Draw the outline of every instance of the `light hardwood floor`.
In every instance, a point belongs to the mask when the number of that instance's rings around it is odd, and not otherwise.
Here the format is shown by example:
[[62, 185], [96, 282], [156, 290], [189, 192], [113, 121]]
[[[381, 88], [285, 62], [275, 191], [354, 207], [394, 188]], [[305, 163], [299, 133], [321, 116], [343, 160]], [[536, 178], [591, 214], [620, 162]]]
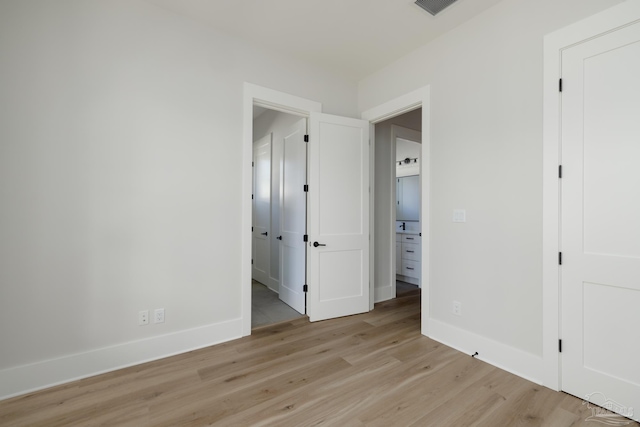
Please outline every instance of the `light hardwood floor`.
[[590, 412], [580, 399], [544, 388], [420, 335], [419, 290], [377, 305], [371, 313], [311, 324], [302, 319], [254, 330], [252, 336], [204, 349], [102, 375], [0, 402], [0, 426], [74, 426], [78, 425], [131, 426], [308, 426], [321, 425], [347, 427], [354, 426], [596, 426], [600, 424], [585, 421]]

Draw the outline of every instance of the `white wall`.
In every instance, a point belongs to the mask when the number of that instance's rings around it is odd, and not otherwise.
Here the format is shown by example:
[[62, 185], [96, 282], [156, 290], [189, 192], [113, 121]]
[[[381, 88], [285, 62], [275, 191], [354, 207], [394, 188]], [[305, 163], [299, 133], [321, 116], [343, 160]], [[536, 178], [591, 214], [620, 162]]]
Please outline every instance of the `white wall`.
[[253, 137], [254, 141], [272, 132], [271, 193], [271, 230], [269, 231], [271, 252], [270, 275], [270, 279], [269, 288], [276, 292], [279, 292], [280, 268], [280, 242], [275, 238], [280, 234], [280, 178], [283, 150], [283, 144], [284, 138], [293, 125], [304, 118], [297, 116], [272, 110], [268, 110], [255, 119], [253, 123]]
[[378, 302], [392, 298], [392, 289], [395, 285], [395, 270], [391, 268], [393, 255], [391, 250], [392, 244], [395, 249], [395, 228], [392, 222], [392, 213], [395, 209], [395, 199], [392, 199], [392, 191], [391, 186], [395, 184], [395, 164], [396, 152], [392, 151], [391, 136], [391, 125], [397, 125], [418, 131], [422, 129], [421, 115], [423, 109], [417, 109], [385, 121], [375, 124], [375, 176], [374, 189], [375, 193], [374, 206], [375, 211], [374, 220], [375, 245], [374, 250], [374, 301]]
[[[0, 270], [0, 397], [241, 336], [241, 297], [240, 254], [242, 123], [243, 81], [250, 82], [321, 102], [328, 113], [356, 116], [356, 85], [276, 54], [251, 47], [140, 0], [87, 0], [33, 1], [12, 0], [0, 2]], [[165, 307], [166, 323], [137, 326], [138, 310]]]
[[[431, 89], [431, 181], [430, 301], [432, 332], [441, 339], [467, 351], [479, 351], [481, 357], [499, 359], [501, 350], [508, 350], [508, 358], [501, 362], [503, 366], [535, 379], [540, 378], [542, 346], [542, 284], [541, 279], [542, 201], [542, 79], [543, 35], [621, 2], [617, 0], [505, 0], [493, 8], [360, 82], [359, 87], [359, 108], [364, 111], [428, 84]], [[467, 223], [452, 223], [453, 208], [467, 209]], [[454, 316], [451, 311], [453, 299], [462, 302], [462, 317]], [[523, 366], [530, 362], [536, 366]]]

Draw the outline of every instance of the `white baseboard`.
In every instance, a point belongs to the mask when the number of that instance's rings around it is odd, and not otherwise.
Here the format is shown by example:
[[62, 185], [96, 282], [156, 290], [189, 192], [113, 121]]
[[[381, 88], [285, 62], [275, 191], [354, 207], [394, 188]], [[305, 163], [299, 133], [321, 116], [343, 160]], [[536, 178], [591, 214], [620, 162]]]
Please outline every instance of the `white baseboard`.
[[241, 337], [242, 333], [242, 318], [229, 321], [117, 345], [7, 369], [0, 370], [0, 400], [88, 377], [202, 348]]
[[279, 293], [279, 286], [280, 284], [279, 280], [272, 277], [270, 277], [269, 280], [268, 288], [274, 292], [277, 293]]
[[535, 355], [488, 338], [456, 327], [438, 320], [431, 318], [429, 324], [430, 338], [470, 355], [478, 351], [478, 359], [538, 384], [542, 384], [543, 372], [543, 360], [541, 356]]
[[374, 288], [374, 303], [378, 303], [379, 302], [388, 300], [393, 298], [393, 290], [391, 285], [387, 286], [378, 288]]

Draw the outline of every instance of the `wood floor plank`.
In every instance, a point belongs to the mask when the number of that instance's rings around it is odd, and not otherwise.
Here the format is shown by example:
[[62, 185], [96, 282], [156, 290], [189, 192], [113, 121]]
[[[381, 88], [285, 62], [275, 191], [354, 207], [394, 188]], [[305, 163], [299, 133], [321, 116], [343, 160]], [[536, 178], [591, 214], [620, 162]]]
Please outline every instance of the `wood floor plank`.
[[594, 425], [586, 420], [591, 413], [580, 399], [539, 386], [425, 337], [420, 334], [420, 295], [418, 290], [378, 305], [371, 313], [313, 323], [299, 319], [255, 330], [251, 336], [203, 349], [101, 375], [0, 402], [0, 426], [243, 426], [337, 426], [341, 427], [384, 426], [546, 426], [561, 427]]
[[[263, 402], [271, 400], [286, 393], [295, 392], [299, 389], [312, 384], [317, 380], [325, 377], [329, 374], [347, 369], [350, 365], [341, 358], [333, 358], [312, 366], [302, 366], [294, 371], [266, 381], [257, 382], [254, 387], [227, 394], [223, 396], [223, 401], [226, 405], [226, 410], [221, 411], [217, 408], [206, 407], [198, 408], [197, 422], [207, 424], [219, 421], [235, 413], [241, 413]], [[183, 407], [170, 413], [154, 413], [152, 408], [152, 421], [156, 420], [159, 426], [168, 425], [190, 425], [179, 418], [175, 418], [175, 413], [188, 412], [190, 417], [193, 412], [190, 407]], [[192, 406], [198, 403], [194, 402]]]
[[[344, 371], [331, 373], [300, 390], [285, 394], [273, 400], [257, 405], [244, 413], [239, 413], [229, 419], [222, 420], [214, 425], [226, 426], [229, 421], [231, 425], [270, 426], [274, 425], [283, 426], [315, 425], [319, 423], [333, 413], [345, 410], [349, 405], [346, 394], [353, 389], [343, 386], [342, 379], [351, 378], [377, 376], [386, 371], [398, 369], [400, 362], [392, 358], [386, 357], [379, 357], [370, 364], [353, 367]], [[334, 405], [332, 400], [338, 398], [340, 405]], [[327, 393], [325, 387], [331, 385], [331, 391]]]
[[361, 419], [365, 424], [373, 426], [387, 426], [399, 421], [400, 425], [410, 425], [423, 416], [427, 415], [441, 406], [446, 405], [448, 408], [451, 404], [450, 400], [489, 372], [492, 368], [485, 365], [476, 364], [477, 361], [467, 356], [463, 359], [459, 357], [444, 351], [431, 353], [432, 358], [423, 366], [421, 371], [412, 372], [411, 376], [387, 389], [382, 400], [383, 404], [366, 413]]

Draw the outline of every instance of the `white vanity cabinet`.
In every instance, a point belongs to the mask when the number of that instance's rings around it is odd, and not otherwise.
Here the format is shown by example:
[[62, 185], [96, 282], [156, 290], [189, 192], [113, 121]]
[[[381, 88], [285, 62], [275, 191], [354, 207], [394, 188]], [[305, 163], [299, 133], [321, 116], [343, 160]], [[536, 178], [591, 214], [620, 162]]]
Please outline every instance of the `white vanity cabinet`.
[[421, 269], [421, 237], [417, 234], [397, 233], [396, 238], [396, 274], [398, 279], [413, 284], [420, 285]]

